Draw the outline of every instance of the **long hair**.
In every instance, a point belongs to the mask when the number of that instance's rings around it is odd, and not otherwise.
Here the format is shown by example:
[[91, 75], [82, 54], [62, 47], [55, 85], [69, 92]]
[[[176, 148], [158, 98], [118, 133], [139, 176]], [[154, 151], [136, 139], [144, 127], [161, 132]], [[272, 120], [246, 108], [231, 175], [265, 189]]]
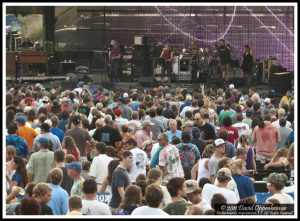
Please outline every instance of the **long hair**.
[[112, 179], [113, 174], [115, 170], [119, 164], [119, 160], [112, 160], [108, 165], [108, 174], [107, 176], [108, 184], [111, 185]]
[[139, 186], [135, 185], [128, 186], [125, 192], [124, 198], [121, 203], [120, 206], [120, 208], [127, 208], [132, 206], [141, 205], [142, 195], [141, 188]]
[[276, 154], [274, 158], [273, 159], [274, 162], [278, 161], [280, 157], [285, 157], [287, 158], [288, 153], [288, 149], [284, 147], [278, 149]]
[[20, 184], [20, 187], [25, 188], [25, 186], [26, 186], [28, 182], [28, 178], [27, 173], [25, 161], [22, 157], [18, 156], [15, 156], [13, 159], [14, 163], [18, 165], [18, 166], [16, 170], [16, 172], [21, 174], [22, 178], [22, 180]]
[[246, 148], [248, 147], [248, 143], [247, 138], [245, 135], [241, 135], [239, 138], [239, 142], [241, 145], [241, 147]]
[[75, 142], [73, 138], [74, 137], [69, 136], [65, 136], [62, 143], [62, 149], [66, 149], [67, 151], [67, 153], [75, 153], [77, 151], [77, 147]]

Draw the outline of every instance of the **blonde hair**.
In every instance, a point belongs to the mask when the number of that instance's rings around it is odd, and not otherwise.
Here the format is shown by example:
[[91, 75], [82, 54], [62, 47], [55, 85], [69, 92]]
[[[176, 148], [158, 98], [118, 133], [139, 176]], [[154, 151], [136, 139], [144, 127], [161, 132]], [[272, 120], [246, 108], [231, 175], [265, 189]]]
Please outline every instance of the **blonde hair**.
[[284, 157], [287, 158], [288, 153], [288, 149], [284, 147], [280, 148], [277, 150], [277, 151], [275, 156], [272, 161], [274, 162], [278, 161], [280, 157]]
[[46, 183], [42, 182], [43, 183], [39, 183], [34, 186], [33, 191], [33, 197], [41, 197], [47, 194], [47, 193], [52, 191], [51, 187]]
[[232, 166], [232, 174], [235, 174], [242, 175], [243, 166], [247, 163], [246, 162], [240, 159], [233, 161]]
[[16, 150], [14, 146], [10, 145], [8, 145], [6, 149], [6, 152], [10, 159], [12, 159], [15, 155], [16, 157]]

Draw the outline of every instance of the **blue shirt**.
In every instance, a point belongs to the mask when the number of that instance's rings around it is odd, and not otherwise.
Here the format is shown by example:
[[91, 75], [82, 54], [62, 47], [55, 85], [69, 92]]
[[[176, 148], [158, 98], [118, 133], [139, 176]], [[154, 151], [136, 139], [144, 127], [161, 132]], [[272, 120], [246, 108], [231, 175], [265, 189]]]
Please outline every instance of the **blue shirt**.
[[58, 128], [61, 129], [64, 133], [66, 130], [66, 125], [68, 125], [68, 120], [62, 119], [59, 121]]
[[53, 215], [66, 215], [66, 212], [67, 214], [69, 208], [68, 204], [69, 196], [66, 190], [57, 185], [49, 184], [52, 190], [51, 193], [51, 199], [47, 204], [52, 210], [53, 211]]
[[235, 148], [233, 144], [227, 141], [225, 141], [225, 147], [226, 153], [226, 157], [231, 158], [235, 157], [236, 155], [236, 153]]
[[184, 108], [185, 107], [187, 106], [191, 106], [191, 102], [189, 101], [185, 101], [185, 103], [181, 105], [179, 109], [179, 113], [181, 113], [181, 112]]
[[[17, 186], [22, 187], [21, 185], [22, 179], [22, 175], [19, 173], [17, 172], [16, 171], [12, 177], [12, 181], [15, 181], [17, 184]], [[23, 187], [25, 187], [24, 185]]]
[[240, 198], [241, 199], [246, 198], [252, 196], [256, 195], [255, 194], [254, 186], [252, 182], [248, 176], [240, 175], [233, 175], [232, 177], [236, 183], [237, 185], [238, 190]]
[[33, 148], [33, 152], [37, 152], [38, 150], [38, 148], [37, 144], [39, 139], [41, 138], [45, 138], [52, 142], [52, 151], [54, 152], [59, 149], [63, 149], [62, 148], [59, 138], [51, 133], [43, 133], [45, 134], [40, 134], [34, 139]]
[[168, 137], [169, 142], [171, 142], [173, 137], [174, 136], [178, 137], [181, 141], [182, 131], [178, 130], [174, 133], [170, 132], [172, 131], [168, 131], [165, 133], [169, 136]]
[[21, 156], [19, 157], [26, 158], [30, 153], [30, 149], [29, 151], [28, 145], [25, 139], [17, 135], [7, 135], [6, 138], [6, 146], [10, 145], [14, 146], [16, 151], [16, 155]]
[[58, 128], [52, 128], [51, 127], [50, 132], [58, 137], [61, 143], [62, 143], [64, 136], [64, 131]]

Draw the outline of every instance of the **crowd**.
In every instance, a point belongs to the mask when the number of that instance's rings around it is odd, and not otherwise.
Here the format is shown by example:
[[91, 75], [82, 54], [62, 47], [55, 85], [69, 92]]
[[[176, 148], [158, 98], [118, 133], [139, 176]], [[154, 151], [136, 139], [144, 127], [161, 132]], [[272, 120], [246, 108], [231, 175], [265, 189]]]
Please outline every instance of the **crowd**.
[[288, 193], [294, 192], [294, 186], [287, 186], [288, 181], [294, 176], [294, 98], [289, 90], [279, 104], [252, 88], [240, 90], [235, 89], [233, 84], [227, 89], [214, 88], [189, 91], [185, 88], [158, 87], [147, 91], [142, 88], [125, 91], [121, 89], [112, 90], [96, 87], [79, 82], [78, 87], [73, 90], [63, 90], [58, 86], [48, 91], [40, 84], [18, 87], [7, 89], [6, 102], [6, 215], [162, 215], [207, 215], [216, 214], [218, 204], [255, 204], [257, 200], [255, 188], [255, 182], [265, 175], [266, 186], [271, 196], [264, 203], [269, 205], [286, 204], [293, 204], [294, 200]]

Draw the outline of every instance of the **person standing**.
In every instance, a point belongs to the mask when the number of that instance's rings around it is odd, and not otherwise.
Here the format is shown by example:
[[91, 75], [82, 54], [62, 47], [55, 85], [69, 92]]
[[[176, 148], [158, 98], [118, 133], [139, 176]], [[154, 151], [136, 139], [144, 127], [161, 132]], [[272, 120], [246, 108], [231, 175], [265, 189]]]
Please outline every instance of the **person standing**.
[[83, 160], [87, 160], [87, 154], [86, 150], [87, 146], [87, 141], [89, 141], [93, 147], [94, 145], [94, 140], [89, 134], [87, 131], [81, 128], [81, 120], [79, 116], [74, 116], [72, 120], [73, 123], [75, 127], [66, 131], [65, 136], [71, 136], [74, 140], [80, 152], [80, 159]]
[[220, 53], [219, 53], [217, 45], [212, 45], [212, 49], [209, 56], [208, 60], [209, 70], [209, 74], [211, 78], [217, 78], [219, 77], [219, 73], [220, 65], [219, 67], [220, 57]]
[[231, 53], [230, 55], [231, 49], [228, 43], [223, 39], [221, 39], [220, 42], [219, 50], [222, 68], [222, 78], [225, 78], [226, 81], [228, 81], [230, 69], [231, 59]]
[[121, 157], [121, 161], [119, 165], [115, 170], [112, 177], [111, 187], [112, 193], [112, 197], [110, 202], [109, 205], [111, 209], [112, 213], [116, 211], [124, 197], [125, 193], [125, 189], [131, 184], [129, 176], [127, 170], [131, 168], [132, 167], [133, 155], [130, 151], [127, 150], [122, 152]]
[[161, 133], [158, 137], [159, 147], [160, 145], [163, 149], [160, 151], [159, 156], [159, 164], [158, 164], [163, 174], [163, 181], [167, 181], [173, 177], [184, 177], [184, 173], [180, 158], [178, 149], [174, 146], [168, 143], [168, 137], [165, 133]]
[[120, 70], [120, 66], [121, 52], [119, 47], [117, 41], [113, 40], [111, 42], [111, 48], [109, 54], [109, 77], [111, 81], [112, 82], [116, 82], [119, 76]]
[[167, 71], [168, 76], [168, 80], [170, 84], [170, 75], [171, 75], [173, 70], [172, 69], [172, 63], [171, 61], [173, 54], [171, 47], [172, 46], [168, 43], [166, 43], [165, 47], [161, 53], [159, 57], [164, 59], [162, 63], [161, 82], [162, 84], [164, 81], [165, 72]]
[[34, 181], [35, 183], [46, 182], [49, 170], [50, 171], [55, 166], [54, 157], [54, 153], [48, 149], [49, 145], [49, 140], [45, 138], [40, 138], [37, 143], [39, 151], [35, 153], [32, 154], [28, 163], [26, 167], [27, 168], [28, 178], [28, 182]]
[[245, 45], [243, 55], [241, 64], [241, 68], [243, 72], [243, 76], [247, 78], [247, 83], [248, 85], [251, 81], [251, 78], [252, 70], [254, 63], [254, 56], [249, 46], [250, 45]]
[[96, 180], [97, 183], [102, 183], [108, 173], [108, 164], [114, 159], [106, 155], [107, 151], [107, 147], [105, 143], [101, 142], [95, 144], [95, 152], [96, 158], [95, 156], [92, 162], [89, 174], [90, 175], [92, 179]]
[[49, 172], [50, 178], [50, 182], [49, 186], [50, 186], [52, 190], [51, 193], [51, 200], [46, 204], [52, 209], [53, 215], [65, 215], [68, 211], [68, 200], [69, 196], [66, 190], [65, 190], [61, 187], [60, 186], [63, 180], [63, 173], [61, 169], [59, 168], [54, 168]]
[[84, 180], [84, 179], [81, 175], [82, 167], [80, 163], [75, 161], [65, 165], [68, 170], [68, 175], [72, 178], [74, 182], [72, 187], [70, 196], [78, 195], [79, 196], [82, 198], [83, 196], [82, 187]]

